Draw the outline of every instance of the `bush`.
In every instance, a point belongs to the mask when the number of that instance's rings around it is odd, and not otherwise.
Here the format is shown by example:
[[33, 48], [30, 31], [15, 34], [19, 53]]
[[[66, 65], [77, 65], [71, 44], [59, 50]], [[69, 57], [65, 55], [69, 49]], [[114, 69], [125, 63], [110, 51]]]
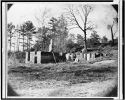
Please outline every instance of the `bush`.
[[25, 59], [25, 52], [20, 51], [16, 51], [15, 53], [16, 59]]
[[12, 51], [8, 51], [8, 58], [10, 58], [14, 57], [14, 54], [16, 54]]
[[13, 52], [15, 51], [8, 51], [8, 60], [9, 58], [8, 62], [11, 63], [11, 62], [16, 63], [14, 62], [24, 63], [25, 61], [25, 52], [19, 51]]
[[99, 46], [104, 47], [108, 45], [108, 43], [107, 43], [101, 43], [101, 45]]

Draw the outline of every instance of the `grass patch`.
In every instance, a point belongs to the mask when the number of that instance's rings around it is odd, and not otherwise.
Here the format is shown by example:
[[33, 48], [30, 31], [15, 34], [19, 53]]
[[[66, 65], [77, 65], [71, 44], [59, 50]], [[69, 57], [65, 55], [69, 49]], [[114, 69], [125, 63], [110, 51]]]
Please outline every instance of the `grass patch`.
[[42, 64], [44, 65], [40, 64], [36, 66], [38, 67], [33, 66], [35, 67], [18, 66], [13, 68], [10, 68], [8, 72], [9, 74], [13, 74], [13, 77], [22, 77], [27, 81], [32, 81], [36, 80], [43, 81], [51, 79], [59, 81], [61, 81], [61, 80], [70, 82], [72, 84], [83, 83], [95, 81], [101, 80], [102, 81], [108, 79], [108, 75], [109, 75], [113, 76], [117, 71], [117, 67], [111, 66], [109, 65], [108, 67], [107, 65], [99, 67], [94, 66], [92, 67], [82, 64], [78, 64], [68, 63], [70, 64], [62, 63], [58, 64], [60, 63], [56, 64]]

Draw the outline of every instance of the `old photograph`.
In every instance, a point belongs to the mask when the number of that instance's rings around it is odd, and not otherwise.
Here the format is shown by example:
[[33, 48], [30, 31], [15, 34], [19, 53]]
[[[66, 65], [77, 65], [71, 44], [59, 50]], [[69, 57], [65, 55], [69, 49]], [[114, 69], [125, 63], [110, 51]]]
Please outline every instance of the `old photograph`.
[[106, 3], [100, 3], [72, 2], [11, 2], [6, 3], [6, 29], [6, 38], [7, 42], [5, 42], [6, 46], [6, 71], [7, 97], [37, 97], [41, 98], [48, 97], [84, 97], [118, 97], [119, 91], [118, 85], [119, 73], [119, 44], [120, 39], [119, 26], [119, 0], [115, 0], [118, 2], [116, 4]]

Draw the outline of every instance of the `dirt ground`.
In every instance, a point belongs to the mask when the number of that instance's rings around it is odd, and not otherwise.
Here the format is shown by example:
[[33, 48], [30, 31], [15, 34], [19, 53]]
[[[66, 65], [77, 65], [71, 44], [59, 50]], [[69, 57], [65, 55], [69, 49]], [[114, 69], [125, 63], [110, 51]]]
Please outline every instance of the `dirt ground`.
[[15, 67], [11, 67], [8, 72], [8, 76], [9, 82], [13, 88], [20, 96], [25, 97], [104, 97], [110, 91], [115, 87], [117, 86], [117, 74], [118, 62], [115, 60], [106, 60], [104, 61], [96, 62], [92, 64], [86, 63], [66, 63], [42, 65], [36, 65], [35, 67], [29, 68], [31, 67], [26, 68], [22, 66]]

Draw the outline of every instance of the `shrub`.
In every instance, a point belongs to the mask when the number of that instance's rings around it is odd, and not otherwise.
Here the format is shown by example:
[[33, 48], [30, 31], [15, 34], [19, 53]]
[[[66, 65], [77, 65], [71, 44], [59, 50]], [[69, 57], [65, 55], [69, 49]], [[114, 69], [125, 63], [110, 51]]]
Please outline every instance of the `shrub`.
[[8, 51], [8, 59], [9, 57], [8, 63], [16, 63], [14, 62], [24, 63], [25, 61], [25, 52], [19, 51], [14, 51], [16, 52], [12, 51]]
[[8, 51], [8, 58], [14, 57], [14, 52], [12, 51]]
[[16, 51], [15, 53], [16, 59], [25, 59], [25, 52], [20, 51]]
[[104, 47], [108, 45], [108, 43], [107, 43], [101, 43], [101, 45], [99, 46]]

